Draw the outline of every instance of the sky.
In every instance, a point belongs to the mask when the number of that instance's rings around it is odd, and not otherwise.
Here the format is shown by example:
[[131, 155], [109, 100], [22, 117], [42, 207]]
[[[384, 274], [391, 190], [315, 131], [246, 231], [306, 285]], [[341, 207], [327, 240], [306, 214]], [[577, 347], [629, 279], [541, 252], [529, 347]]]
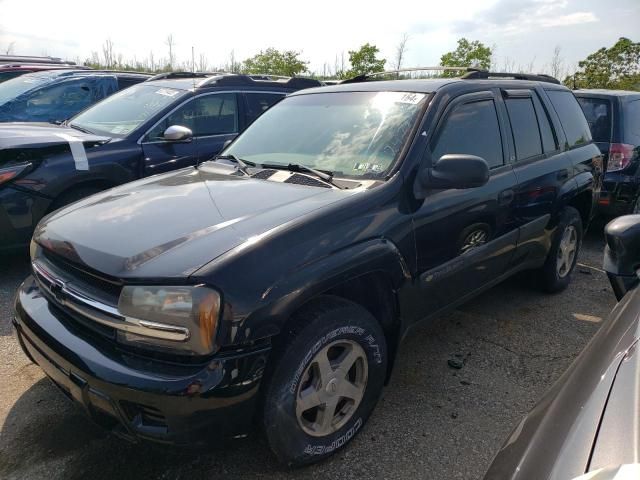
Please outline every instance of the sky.
[[167, 55], [166, 37], [172, 34], [178, 61], [190, 61], [193, 46], [196, 58], [205, 55], [211, 67], [227, 64], [231, 50], [239, 61], [269, 47], [300, 51], [303, 59], [310, 61], [310, 70], [322, 74], [325, 63], [333, 69], [336, 57], [369, 42], [379, 47], [383, 58], [392, 59], [397, 45], [404, 34], [408, 34], [405, 66], [437, 65], [442, 54], [454, 48], [459, 37], [480, 41], [493, 48], [496, 67], [533, 65], [536, 71], [544, 71], [551, 59], [555, 47], [560, 46], [565, 68], [574, 69], [577, 62], [599, 48], [611, 46], [621, 35], [640, 42], [640, 0], [484, 0], [416, 1], [412, 0], [376, 1], [323, 0], [318, 2], [306, 2], [287, 0], [255, 1], [203, 1], [181, 2], [161, 0], [147, 1], [110, 0], [106, 2], [66, 0], [0, 0], [0, 50], [3, 54], [11, 45], [13, 54], [53, 56], [83, 60], [100, 51], [107, 38], [113, 42], [115, 52], [126, 58], [142, 59], [152, 52], [156, 60]]

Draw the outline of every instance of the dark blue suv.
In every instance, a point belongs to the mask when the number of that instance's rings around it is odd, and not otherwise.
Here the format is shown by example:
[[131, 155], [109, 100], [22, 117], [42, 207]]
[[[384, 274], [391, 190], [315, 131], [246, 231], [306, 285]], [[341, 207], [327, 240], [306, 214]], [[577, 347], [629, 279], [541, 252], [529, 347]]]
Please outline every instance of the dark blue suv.
[[279, 79], [230, 74], [164, 74], [117, 93], [88, 109], [61, 125], [25, 123], [0, 123], [0, 250], [27, 245], [35, 226], [44, 215], [65, 205], [102, 190], [150, 175], [189, 166], [211, 158], [266, 109], [289, 93], [302, 88], [321, 85], [318, 81], [305, 78]]
[[92, 105], [118, 91], [151, 78], [149, 73], [101, 71], [73, 69], [73, 70], [58, 69], [24, 74], [19, 77], [0, 83], [0, 122], [62, 122]]
[[585, 114], [594, 140], [604, 155], [606, 170], [602, 189], [598, 203], [598, 212], [605, 216], [616, 216], [631, 213], [640, 213], [640, 92], [608, 90], [585, 90], [574, 92]]

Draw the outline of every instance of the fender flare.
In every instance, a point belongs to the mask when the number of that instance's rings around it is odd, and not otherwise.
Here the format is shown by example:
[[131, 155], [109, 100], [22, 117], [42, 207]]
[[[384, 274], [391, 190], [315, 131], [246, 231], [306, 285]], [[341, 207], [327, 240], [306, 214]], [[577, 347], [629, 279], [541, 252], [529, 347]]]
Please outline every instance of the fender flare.
[[395, 291], [406, 281], [412, 279], [406, 260], [394, 243], [384, 238], [377, 238], [354, 244], [308, 263], [284, 276], [277, 282], [265, 290], [261, 296], [261, 305], [245, 318], [244, 326], [253, 326], [249, 340], [274, 336], [279, 333], [291, 314], [311, 299], [334, 287], [367, 274], [379, 272], [386, 274], [391, 282], [391, 286]]

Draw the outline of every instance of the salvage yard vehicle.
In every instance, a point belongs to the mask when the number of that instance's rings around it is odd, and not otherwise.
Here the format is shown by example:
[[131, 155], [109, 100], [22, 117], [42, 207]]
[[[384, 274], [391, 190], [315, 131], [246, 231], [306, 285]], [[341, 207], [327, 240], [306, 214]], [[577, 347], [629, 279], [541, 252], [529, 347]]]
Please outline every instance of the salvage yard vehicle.
[[68, 65], [52, 64], [35, 64], [13, 63], [4, 64], [0, 63], [0, 83], [19, 76], [35, 72], [51, 70], [68, 70], [72, 69], [77, 70], [82, 67]]
[[0, 124], [0, 250], [27, 246], [36, 224], [44, 215], [72, 202], [111, 187], [154, 174], [194, 165], [213, 156], [268, 107], [290, 93], [302, 88], [321, 85], [318, 81], [305, 78], [257, 80], [249, 76], [229, 74], [196, 74], [176, 72], [157, 76], [150, 80], [121, 91], [88, 109], [61, 125], [49, 125], [16, 123]]
[[589, 472], [591, 480], [640, 479], [640, 431], [637, 427], [640, 423], [640, 292], [638, 286], [638, 267], [640, 263], [640, 215], [629, 215], [612, 220], [605, 228], [606, 244], [604, 266], [619, 302], [583, 351], [534, 408], [519, 424], [496, 456], [484, 478], [488, 480], [561, 479], [576, 479]]
[[598, 211], [605, 216], [615, 216], [640, 212], [640, 92], [634, 91], [583, 89], [574, 92], [587, 118], [593, 138], [603, 154], [606, 167], [601, 194], [598, 204]]
[[32, 274], [17, 291], [14, 327], [23, 350], [71, 397], [97, 421], [122, 437], [174, 444], [194, 444], [244, 435], [259, 424], [278, 459], [292, 467], [316, 462], [343, 448], [364, 427], [390, 374], [401, 341], [411, 326], [449, 310], [519, 271], [531, 269], [540, 287], [554, 293], [568, 285], [600, 185], [601, 154], [592, 141], [585, 118], [572, 92], [548, 77], [471, 71], [462, 77], [435, 80], [359, 81], [295, 92], [267, 111], [214, 160], [105, 191], [49, 215], [38, 224], [31, 246]]
[[39, 122], [60, 123], [97, 102], [120, 90], [144, 81], [150, 78], [149, 73], [100, 71], [85, 69], [69, 69], [63, 68], [29, 73], [0, 83], [0, 122]]

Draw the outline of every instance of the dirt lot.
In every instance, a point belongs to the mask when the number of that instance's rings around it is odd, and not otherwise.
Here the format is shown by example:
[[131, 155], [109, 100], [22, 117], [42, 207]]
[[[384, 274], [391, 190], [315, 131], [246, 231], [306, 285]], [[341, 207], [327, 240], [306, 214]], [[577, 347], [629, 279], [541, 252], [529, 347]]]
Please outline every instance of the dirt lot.
[[[508, 281], [435, 323], [417, 327], [405, 341], [392, 380], [367, 426], [345, 451], [321, 464], [303, 470], [289, 471], [277, 465], [259, 434], [222, 450], [204, 453], [177, 452], [154, 446], [127, 444], [102, 432], [84, 417], [21, 352], [10, 331], [11, 300], [16, 287], [28, 272], [26, 259], [0, 257], [0, 479], [129, 479], [152, 478], [172, 479], [259, 478], [380, 478], [471, 479], [481, 477], [499, 447], [516, 423], [570, 363], [588, 341], [616, 302], [602, 270], [602, 226], [592, 229], [585, 243], [570, 289], [552, 297], [530, 289], [525, 279]], [[461, 370], [450, 369], [446, 361], [456, 356], [466, 361]]]

